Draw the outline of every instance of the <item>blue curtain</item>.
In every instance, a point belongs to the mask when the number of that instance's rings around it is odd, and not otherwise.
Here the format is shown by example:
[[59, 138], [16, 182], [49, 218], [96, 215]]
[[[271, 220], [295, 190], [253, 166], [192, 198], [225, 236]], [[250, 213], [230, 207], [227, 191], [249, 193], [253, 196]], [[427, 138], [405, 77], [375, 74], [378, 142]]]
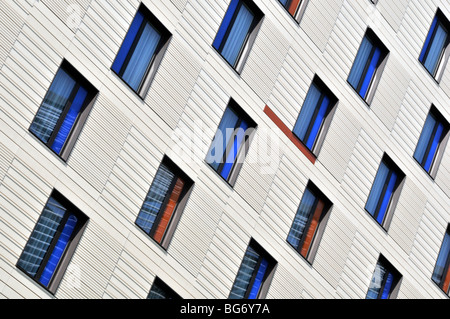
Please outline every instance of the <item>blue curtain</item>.
[[382, 162], [379, 168], [372, 186], [372, 188], [368, 198], [368, 200], [365, 207], [367, 210], [371, 215], [375, 215], [378, 202], [382, 194], [382, 191], [389, 173], [389, 168], [384, 164], [386, 163]]
[[62, 148], [65, 143], [68, 136], [71, 131], [74, 124], [80, 112], [85, 100], [87, 96], [88, 91], [84, 88], [80, 87], [72, 103], [60, 129], [51, 147], [55, 152], [60, 153]]
[[382, 224], [389, 204], [392, 196], [397, 179], [397, 174], [393, 171], [389, 180], [388, 185], [381, 204], [377, 217], [377, 221], [381, 224]]
[[225, 111], [211, 146], [209, 150], [206, 158], [206, 162], [210, 164], [216, 170], [216, 172], [223, 160], [223, 156], [226, 150], [226, 148], [232, 135], [233, 134], [227, 134], [227, 129], [229, 129], [229, 132], [234, 131], [234, 130], [239, 119], [237, 115], [231, 108], [227, 107]]
[[256, 276], [249, 294], [248, 299], [256, 299], [257, 297], [263, 282], [264, 276], [267, 270], [268, 266], [268, 261], [264, 258], [263, 258], [258, 269]]
[[45, 143], [47, 143], [67, 103], [76, 83], [63, 69], [59, 69], [44, 99], [44, 100], [37, 113], [30, 128], [31, 131]]
[[428, 47], [435, 28], [437, 24], [437, 18], [436, 16], [433, 20], [431, 27], [428, 34], [423, 48], [420, 55], [419, 59], [423, 64], [423, 60]]
[[329, 99], [326, 95], [323, 100], [318, 113], [314, 121], [314, 123], [307, 141], [306, 145], [311, 151], [315, 142], [325, 116], [327, 110], [329, 105]]
[[245, 42], [246, 37], [249, 32], [254, 16], [252, 12], [243, 4], [242, 4], [232, 26], [222, 50], [221, 54], [231, 65], [235, 65], [240, 52]]
[[436, 132], [434, 137], [428, 154], [427, 159], [424, 165], [424, 170], [429, 171], [437, 150], [438, 146], [440, 142], [443, 131], [444, 128], [442, 123], [439, 123], [437, 127]]
[[428, 69], [430, 73], [434, 74], [437, 68], [439, 60], [445, 44], [447, 36], [447, 32], [445, 30], [442, 25], [438, 25], [435, 35], [433, 39], [427, 56], [424, 62], [424, 66]]
[[116, 73], [120, 73], [120, 71], [126, 58], [133, 43], [143, 21], [144, 17], [142, 13], [138, 11], [134, 19], [133, 20], [124, 40], [120, 49], [112, 66], [112, 68]]
[[157, 46], [160, 40], [161, 35], [147, 22], [134, 50], [123, 74], [123, 80], [126, 82], [136, 91], [138, 90], [144, 76], [155, 52]]
[[444, 272], [447, 260], [449, 259], [450, 255], [450, 234], [446, 232], [439, 254], [434, 271], [432, 277], [433, 281], [434, 281], [439, 285], [440, 285], [442, 280], [443, 280], [445, 275]]
[[394, 279], [394, 275], [391, 273], [390, 272], [387, 276], [384, 288], [380, 299], [388, 299], [391, 291], [392, 286]]
[[229, 296], [230, 299], [242, 299], [244, 298], [251, 281], [253, 274], [256, 269], [259, 258], [259, 254], [251, 247], [249, 246], [246, 251], [240, 268], [237, 275], [236, 279]]
[[364, 77], [364, 79], [360, 90], [359, 93], [361, 97], [365, 98], [368, 89], [373, 77], [376, 70], [377, 65], [381, 55], [381, 50], [377, 47], [375, 50], [367, 71]]
[[434, 128], [436, 124], [436, 120], [434, 118], [432, 114], [429, 114], [426, 120], [420, 137], [414, 154], [414, 158], [420, 163], [422, 163], [427, 148]]
[[311, 121], [316, 107], [318, 103], [321, 96], [321, 92], [313, 82], [308, 92], [302, 107], [298, 118], [293, 130], [294, 134], [301, 140], [305, 143], [305, 136], [309, 125]]
[[50, 244], [54, 237], [57, 229], [65, 213], [66, 209], [61, 204], [51, 197], [44, 209], [30, 237], [18, 262], [18, 265], [22, 268], [29, 274], [34, 277], [36, 274], [41, 264], [43, 259], [49, 248]]
[[306, 225], [314, 207], [313, 208], [316, 198], [307, 188], [303, 196], [295, 217], [292, 226], [288, 235], [287, 241], [292, 244], [297, 249], [305, 229]]
[[378, 299], [378, 296], [380, 292], [382, 283], [386, 272], [386, 270], [381, 264], [377, 263], [375, 271], [372, 278], [366, 298], [367, 299]]
[[223, 178], [228, 179], [229, 175], [234, 164], [237, 156], [245, 137], [245, 133], [248, 128], [248, 124], [243, 120], [242, 120], [239, 127], [236, 129], [236, 133], [234, 136], [233, 146], [231, 148], [228, 154], [227, 153], [226, 161], [224, 165], [222, 170], [221, 175]]
[[359, 50], [356, 57], [349, 75], [348, 81], [353, 87], [356, 90], [361, 79], [363, 75], [364, 70], [370, 54], [373, 48], [372, 44], [367, 37], [364, 37]]
[[63, 254], [68, 244], [72, 234], [77, 222], [77, 218], [72, 214], [68, 219], [54, 248], [41, 276], [40, 281], [43, 285], [48, 286], [51, 279], [55, 270], [58, 265]]
[[213, 43], [213, 47], [218, 50], [219, 50], [220, 47], [227, 30], [233, 17], [240, 0], [232, 0], [228, 8], [224, 18], [219, 29], [215, 39]]
[[288, 1], [289, 0], [280, 0], [281, 3], [285, 6]]
[[150, 233], [151, 230], [157, 216], [161, 208], [161, 206], [169, 190], [169, 188], [175, 175], [163, 164], [161, 164], [154, 178], [154, 180], [147, 195], [143, 205], [138, 215], [136, 222], [146, 233]]

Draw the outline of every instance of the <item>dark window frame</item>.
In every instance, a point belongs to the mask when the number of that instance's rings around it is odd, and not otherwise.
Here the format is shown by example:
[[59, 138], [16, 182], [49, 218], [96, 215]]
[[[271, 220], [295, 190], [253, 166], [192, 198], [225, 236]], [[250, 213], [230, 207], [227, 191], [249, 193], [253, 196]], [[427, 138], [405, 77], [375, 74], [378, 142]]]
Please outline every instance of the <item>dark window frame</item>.
[[[59, 286], [78, 245], [89, 221], [89, 217], [85, 214], [56, 189], [53, 189], [36, 222], [24, 247], [16, 265], [17, 268], [30, 278], [37, 284], [53, 295], [55, 294]], [[54, 237], [53, 237], [35, 276], [32, 275], [19, 265], [20, 260], [25, 251], [25, 248], [37, 226], [42, 213], [47, 206], [51, 198], [53, 198], [63, 205], [66, 210], [65, 214], [59, 225]], [[74, 229], [68, 242], [67, 247], [61, 256], [60, 261], [54, 271], [52, 277], [49, 282], [48, 286], [43, 285], [39, 280], [51, 255], [52, 254], [48, 252], [52, 252], [58, 241], [65, 223], [71, 214], [75, 215], [79, 221]]]
[[180, 295], [177, 293], [170, 287], [161, 279], [157, 276], [156, 276], [150, 289], [148, 294], [147, 299], [149, 299], [149, 297], [154, 287], [155, 286], [156, 286], [165, 291], [170, 297], [166, 299], [180, 300], [182, 299]]
[[[388, 261], [386, 257], [381, 254], [380, 255], [377, 261], [376, 265], [380, 264], [381, 265], [390, 273], [392, 273], [394, 277], [394, 281], [392, 283], [391, 289], [390, 289], [388, 298], [386, 299], [396, 299], [398, 295], [399, 290], [403, 277], [401, 273]], [[381, 299], [385, 286], [387, 280], [387, 276], [384, 276], [383, 279], [377, 298], [377, 299]], [[370, 286], [370, 284], [366, 294], [366, 297], [369, 292]], [[376, 266], [372, 277], [372, 279], [375, 273], [376, 268]]]
[[294, 21], [298, 24], [300, 24], [302, 18], [306, 10], [306, 8], [309, 2], [309, 0], [300, 0], [300, 1], [296, 9], [295, 14], [292, 15], [290, 11], [289, 13], [289, 8], [293, 0], [287, 0], [286, 4], [284, 6], [281, 2], [281, 0], [277, 0], [280, 4]]
[[[238, 120], [234, 128], [234, 132], [225, 148], [224, 154], [222, 156], [222, 160], [217, 170], [205, 159], [205, 163], [219, 175], [221, 179], [225, 181], [230, 187], [234, 187], [238, 176], [249, 150], [251, 142], [255, 134], [257, 128], [257, 124], [232, 97], [224, 110], [220, 121], [215, 132], [219, 130], [220, 123], [224, 116], [227, 108], [229, 108], [238, 116]], [[243, 120], [248, 123], [248, 127], [245, 132], [244, 139], [237, 153], [229, 174], [227, 179], [222, 176], [222, 172], [229, 152], [234, 144], [234, 139], [237, 133], [237, 128], [239, 128]], [[209, 153], [213, 144], [215, 137], [215, 135], [210, 143]]]
[[263, 278], [261, 282], [261, 287], [256, 298], [254, 299], [264, 299], [267, 295], [267, 293], [274, 275], [277, 266], [277, 262], [255, 239], [251, 238], [242, 258], [241, 259], [241, 263], [236, 274], [236, 277], [231, 288], [229, 297], [231, 296], [231, 292], [238, 278], [237, 276], [243, 264], [246, 251], [250, 247], [259, 254], [259, 258], [256, 266], [251, 278], [243, 299], [248, 299], [251, 292], [251, 287], [252, 287], [257, 275], [257, 270], [261, 263], [264, 258], [268, 261], [268, 266]]
[[[300, 115], [305, 101], [304, 100], [300, 110], [297, 117], [296, 121], [292, 130], [293, 135], [298, 139], [313, 156], [317, 158], [321, 150], [330, 126], [338, 105], [339, 101], [335, 94], [333, 93], [320, 77], [316, 74], [313, 79], [309, 87], [307, 94], [309, 93], [310, 88], [314, 85], [318, 88], [321, 93], [321, 97], [320, 97], [313, 114], [313, 120], [309, 124], [308, 130], [304, 138], [304, 140], [300, 139], [294, 131], [296, 125], [300, 118]], [[325, 97], [328, 97], [330, 101], [326, 112], [311, 149], [307, 146], [305, 141], [309, 139], [310, 134], [316, 120], [322, 102]]]
[[[439, 257], [442, 252], [443, 244], [444, 244], [445, 236], [448, 234], [450, 237], [450, 224], [448, 224], [447, 228], [444, 234], [444, 236], [441, 243], [441, 248], [440, 246], [439, 252], [437, 256], [433, 270], [432, 277], [434, 273], [434, 271], [436, 268], [438, 260]], [[450, 296], [450, 287], [449, 285], [448, 291], [445, 291], [443, 286], [444, 282], [438, 283], [431, 277], [432, 282], [434, 282], [440, 289], [443, 292], [448, 296]], [[450, 252], [446, 261], [446, 264], [444, 268], [443, 274], [447, 274], [449, 270], [450, 266]]]
[[[143, 201], [135, 220], [135, 225], [141, 230], [157, 244], [166, 251], [169, 246], [180, 219], [186, 206], [195, 183], [181, 168], [166, 155], [165, 154], [156, 171], [151, 184]], [[148, 193], [152, 188], [155, 182], [156, 175], [163, 163], [174, 175], [166, 195], [162, 203], [151, 229], [148, 234], [137, 222], [140, 213], [145, 204]], [[173, 211], [172, 216], [166, 227], [165, 233], [162, 237], [161, 242], [158, 242], [154, 237], [165, 210], [170, 199], [171, 194], [175, 185], [177, 178], [181, 178], [185, 182], [176, 205]]]
[[[111, 69], [112, 72], [117, 75], [126, 86], [140, 97], [140, 99], [145, 99], [165, 53], [172, 37], [172, 34], [152, 12], [142, 3], [141, 3], [136, 11], [119, 48], [115, 56]], [[160, 40], [142, 78], [138, 88], [134, 89], [130, 84], [123, 79], [123, 75], [128, 66], [130, 60], [139, 41], [146, 23], [153, 27], [161, 36]], [[137, 33], [122, 65], [118, 73], [112, 68], [120, 51], [131, 28], [132, 23], [139, 11], [143, 16], [143, 21]]]
[[[436, 106], [432, 104], [422, 127], [421, 133], [417, 142], [416, 147], [413, 154], [413, 158], [419, 165], [433, 180], [436, 178], [439, 167], [450, 136], [450, 124], [445, 118], [439, 111]], [[443, 129], [442, 135], [433, 158], [429, 171], [424, 168], [433, 140], [432, 138], [428, 142], [427, 148], [421, 162], [414, 156], [418, 147], [418, 143], [423, 133], [425, 126], [425, 124], [429, 116], [433, 116], [436, 121], [432, 136], [434, 136], [434, 134], [437, 129], [439, 123], [442, 123], [444, 128]]]
[[[306, 261], [311, 265], [313, 264], [316, 255], [325, 229], [332, 210], [333, 204], [329, 199], [312, 181], [308, 181], [305, 190], [299, 203], [298, 207], [301, 205], [306, 190], [308, 190], [316, 197], [312, 210], [311, 208], [312, 213], [308, 216], [308, 220], [305, 225], [303, 233], [297, 248], [288, 241], [289, 236], [286, 238], [286, 242]], [[312, 222], [314, 216], [314, 212], [316, 209], [320, 199], [324, 204], [323, 209], [319, 218], [318, 224], [315, 231], [309, 247], [307, 252], [305, 256], [301, 253], [302, 247], [307, 237], [307, 232]], [[296, 213], [289, 229], [289, 232], [292, 228], [294, 224], [295, 218], [298, 212], [298, 208]]]
[[[240, 75], [250, 52], [264, 17], [264, 14], [255, 3], [251, 0], [238, 0], [239, 2], [228, 25], [225, 33], [220, 43], [219, 48], [214, 48], [214, 43], [216, 40], [219, 31], [222, 26], [223, 21], [229, 9], [231, 4], [231, 0], [220, 25], [215, 37], [214, 38], [212, 46], [226, 63], [239, 75]], [[243, 42], [238, 55], [233, 66], [227, 59], [223, 57], [222, 52], [223, 48], [227, 42], [230, 33], [240, 9], [243, 4], [254, 14], [254, 18], [244, 41]]]
[[[43, 144], [53, 153], [65, 162], [67, 161], [83, 128], [93, 106], [94, 105], [99, 92], [76, 68], [65, 59], [63, 59], [54, 77], [51, 82], [41, 103], [33, 118], [29, 127], [28, 132], [36, 138]], [[76, 83], [70, 94], [69, 98], [65, 105], [61, 114], [47, 142], [44, 141], [30, 129], [31, 128], [37, 117], [39, 109], [41, 108], [54, 81], [59, 70], [62, 70], [68, 74]], [[81, 107], [79, 114], [74, 122], [70, 131], [59, 153], [52, 149], [52, 146], [63, 124], [78, 91], [81, 86], [87, 90], [87, 95]]]
[[[406, 179], [406, 175], [404, 173], [394, 161], [385, 153], [384, 154], [380, 162], [376, 173], [373, 179], [372, 185], [364, 207], [364, 209], [375, 221], [379, 225], [386, 231], [388, 231], [402, 190], [404, 184]], [[389, 174], [385, 181], [385, 183], [383, 186], [383, 190], [377, 202], [376, 211], [373, 216], [368, 210], [367, 207], [367, 202], [373, 189], [374, 183], [380, 167], [383, 162], [389, 168]], [[384, 196], [386, 192], [389, 181], [393, 171], [397, 172], [397, 179], [393, 189], [392, 194], [383, 217], [383, 220], [380, 224], [377, 219], [377, 218], [380, 213], [380, 209]]]
[[[347, 78], [347, 82], [350, 86], [365, 103], [370, 106], [373, 100], [386, 65], [390, 54], [389, 50], [371, 28], [367, 28], [361, 41], [358, 49], [352, 64], [349, 74]], [[366, 62], [363, 72], [356, 88], [350, 83], [349, 79], [352, 68], [353, 69], [356, 58], [361, 49], [362, 44], [365, 38], [374, 46]], [[381, 53], [379, 61], [378, 61], [364, 97], [360, 95], [360, 91], [368, 70], [374, 53], [377, 47], [380, 49]]]

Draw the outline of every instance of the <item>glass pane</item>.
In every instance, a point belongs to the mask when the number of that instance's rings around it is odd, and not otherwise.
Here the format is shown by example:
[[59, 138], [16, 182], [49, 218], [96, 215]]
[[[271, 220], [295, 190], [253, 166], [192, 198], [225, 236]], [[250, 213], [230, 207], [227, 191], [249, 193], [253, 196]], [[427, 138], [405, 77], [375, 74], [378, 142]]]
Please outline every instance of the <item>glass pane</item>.
[[306, 189], [293, 222], [293, 224], [288, 235], [287, 241], [292, 244], [296, 248], [298, 248], [300, 242], [304, 232], [307, 223], [311, 214], [313, 213], [314, 205], [316, 198], [310, 191], [311, 190]]
[[239, 270], [234, 284], [229, 297], [231, 299], [242, 299], [244, 298], [250, 283], [250, 281], [256, 268], [259, 258], [259, 254], [255, 250], [249, 246], [245, 254], [243, 259], [242, 264]]

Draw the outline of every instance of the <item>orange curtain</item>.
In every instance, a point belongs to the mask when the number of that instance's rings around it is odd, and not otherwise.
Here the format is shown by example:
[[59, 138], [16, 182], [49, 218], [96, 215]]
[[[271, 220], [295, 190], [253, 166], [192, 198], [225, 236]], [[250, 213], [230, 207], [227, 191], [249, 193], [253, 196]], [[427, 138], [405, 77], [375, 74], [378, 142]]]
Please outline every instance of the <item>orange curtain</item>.
[[167, 205], [164, 211], [157, 228], [153, 237], [157, 242], [161, 243], [164, 234], [175, 209], [177, 203], [184, 185], [184, 181], [178, 178], [171, 194]]
[[300, 0], [293, 0], [290, 5], [288, 10], [291, 15], [294, 17], [300, 2], [302, 1]]
[[450, 284], [450, 266], [445, 277], [443, 286], [443, 290], [446, 292], [448, 292]]
[[324, 202], [320, 200], [319, 200], [315, 211], [309, 228], [307, 232], [306, 237], [301, 250], [300, 254], [306, 258], [315, 233], [319, 222], [320, 217], [324, 208]]

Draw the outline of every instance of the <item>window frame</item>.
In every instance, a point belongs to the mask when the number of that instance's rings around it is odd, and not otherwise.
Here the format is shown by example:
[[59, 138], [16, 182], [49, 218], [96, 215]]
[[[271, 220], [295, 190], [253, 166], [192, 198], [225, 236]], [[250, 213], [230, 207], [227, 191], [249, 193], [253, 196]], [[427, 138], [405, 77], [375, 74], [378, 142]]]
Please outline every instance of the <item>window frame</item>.
[[[285, 241], [312, 266], [316, 255], [332, 210], [333, 204], [315, 184], [310, 181], [308, 181], [291, 224], [288, 234]], [[289, 240], [289, 236], [295, 223], [295, 219], [299, 213], [299, 209], [304, 199], [305, 194], [307, 190], [315, 197], [314, 203], [309, 215], [299, 242], [296, 248]], [[317, 208], [319, 201], [323, 202], [323, 207], [318, 220], [315, 230], [308, 248], [306, 254], [302, 253], [304, 242], [306, 241], [309, 229], [314, 218], [314, 214]]]
[[[364, 209], [375, 221], [379, 225], [386, 231], [388, 231], [395, 210], [404, 184], [406, 179], [406, 177], [402, 170], [398, 167], [392, 159], [385, 153], [382, 158], [378, 166], [377, 171], [373, 179], [369, 193], [365, 204]], [[367, 207], [368, 202], [374, 188], [374, 185], [382, 163], [389, 169], [388, 176], [385, 180], [383, 186], [382, 193], [378, 199], [374, 215], [369, 211]], [[390, 177], [394, 171], [397, 175], [397, 179], [393, 188], [392, 193], [384, 213], [383, 219], [381, 223], [377, 220], [383, 200], [385, 193], [386, 193], [390, 178]]]
[[[55, 294], [64, 276], [64, 275], [87, 226], [90, 218], [80, 210], [58, 191], [53, 189], [36, 222], [17, 262], [16, 267], [20, 270], [37, 284], [53, 295]], [[33, 233], [37, 229], [41, 216], [52, 198], [53, 198], [62, 205], [63, 205], [66, 211], [60, 223], [38, 268], [36, 275], [32, 275], [19, 264], [25, 252], [26, 247], [32, 238]], [[39, 281], [46, 266], [61, 235], [62, 229], [70, 215], [75, 215], [77, 218], [77, 223], [72, 233], [65, 249], [61, 256], [57, 265], [54, 270], [47, 286]]]
[[[372, 278], [370, 282], [371, 283], [375, 275], [376, 269], [379, 264], [386, 269], [387, 274], [393, 274], [394, 278], [389, 293], [388, 299], [396, 299], [398, 295], [399, 290], [403, 277], [399, 271], [381, 254], [380, 254], [373, 272]], [[378, 294], [377, 299], [381, 299], [382, 295], [384, 291], [387, 279], [388, 276], [384, 276], [381, 284], [379, 293]], [[366, 295], [366, 300], [370, 290], [370, 283]]]
[[[292, 130], [292, 132], [299, 141], [317, 158], [325, 140], [327, 134], [338, 105], [339, 100], [320, 78], [316, 73], [311, 83], [302, 105], [298, 114], [297, 119]], [[315, 107], [313, 116], [314, 120], [309, 122], [306, 134], [303, 141], [295, 131], [296, 126], [299, 121], [302, 114], [302, 110], [304, 109], [307, 98], [313, 86], [315, 86], [321, 94], [318, 102]], [[307, 147], [307, 141], [310, 137], [311, 131], [314, 125], [324, 97], [328, 97], [329, 103], [311, 148]]]
[[[450, 23], [449, 21], [442, 11], [438, 8], [434, 16], [426, 37], [421, 49], [418, 59], [419, 62], [431, 77], [439, 84], [442, 79], [448, 60], [450, 56]], [[436, 32], [438, 28], [438, 25], [441, 25], [446, 33], [447, 34], [445, 43], [438, 59], [437, 58], [436, 67], [434, 72], [430, 71], [425, 65], [426, 60], [435, 37]], [[436, 21], [436, 25], [432, 33], [430, 34], [432, 28]]]
[[450, 267], [450, 251], [448, 252], [447, 261], [446, 259], [444, 270], [443, 269], [444, 278], [442, 278], [441, 281], [444, 279], [444, 281], [440, 283], [437, 283], [433, 278], [434, 273], [436, 268], [438, 264], [438, 259], [442, 252], [444, 243], [446, 236], [450, 236], [450, 224], [448, 224], [446, 230], [444, 234], [444, 238], [442, 239], [440, 249], [439, 247], [439, 252], [436, 259], [431, 279], [440, 289], [443, 292], [448, 296], [450, 296], [450, 284], [446, 291], [444, 290], [445, 278], [446, 280], [448, 275], [449, 276]]
[[[215, 132], [216, 132], [212, 139], [205, 159], [205, 163], [219, 175], [229, 186], [234, 187], [235, 184], [240, 171], [243, 165], [250, 147], [251, 142], [256, 132], [257, 124], [253, 120], [232, 97], [230, 99], [223, 113], [220, 121]], [[226, 112], [229, 107], [237, 116], [238, 120], [235, 125], [233, 134], [231, 135], [222, 155], [222, 161], [217, 169], [217, 171], [212, 165], [212, 163], [208, 162], [208, 157], [213, 148], [216, 135], [224, 118]], [[244, 136], [244, 141], [242, 141], [239, 149], [236, 154], [235, 158], [227, 178], [223, 177], [221, 174], [226, 163], [228, 155], [234, 144], [234, 140], [239, 130], [241, 121], [245, 121], [248, 125], [248, 127], [245, 131]]]
[[[142, 203], [141, 207], [135, 219], [135, 225], [141, 230], [157, 244], [165, 250], [167, 250], [173, 237], [175, 231], [189, 199], [191, 193], [195, 184], [191, 178], [185, 173], [165, 154], [156, 171], [151, 184]], [[155, 184], [155, 179], [163, 164], [174, 176], [162, 203], [159, 209], [152, 226], [149, 232], [148, 232], [138, 223], [139, 217], [146, 203], [148, 195]], [[162, 218], [170, 200], [176, 182], [178, 178], [183, 180], [184, 184], [172, 213], [170, 220], [166, 226], [165, 231], [159, 242], [155, 237], [155, 235]]]
[[[367, 28], [363, 36], [356, 54], [353, 60], [352, 66], [348, 74], [347, 82], [350, 86], [365, 103], [370, 106], [374, 98], [375, 94], [383, 73], [389, 57], [390, 53], [388, 49], [380, 39], [371, 28]], [[356, 88], [350, 82], [350, 76], [352, 72], [355, 65], [356, 59], [362, 47], [363, 41], [367, 38], [367, 39], [373, 47], [365, 64], [362, 74], [358, 81], [358, 84]], [[365, 96], [361, 96], [360, 91], [366, 77], [368, 71], [370, 67], [372, 58], [377, 48], [380, 50], [380, 56], [378, 61], [376, 65], [372, 76], [369, 83], [366, 91]]]
[[[74, 147], [85, 124], [98, 95], [99, 91], [71, 64], [65, 59], [63, 59], [48, 88], [44, 97], [29, 126], [28, 131], [52, 152], [65, 162], [67, 161]], [[68, 76], [74, 80], [75, 84], [63, 109], [47, 142], [43, 141], [36, 133], [32, 131], [32, 127], [37, 118], [38, 114], [50, 91], [50, 89], [55, 82], [57, 75], [60, 70], [64, 71]], [[82, 104], [79, 112], [70, 130], [64, 143], [59, 152], [55, 151], [52, 146], [68, 114], [80, 87], [86, 88], [87, 94]]]
[[251, 238], [249, 243], [247, 246], [241, 259], [241, 262], [237, 272], [236, 271], [236, 276], [232, 286], [231, 285], [230, 293], [227, 299], [231, 299], [231, 293], [237, 281], [239, 272], [244, 265], [244, 261], [245, 255], [250, 246], [259, 256], [259, 258], [256, 266], [253, 272], [246, 291], [244, 295], [243, 299], [248, 299], [258, 272], [257, 270], [261, 263], [262, 259], [266, 259], [268, 263], [267, 269], [264, 274], [264, 277], [261, 283], [261, 286], [259, 290], [255, 299], [265, 299], [276, 269], [277, 265], [277, 261], [255, 240]]
[[[136, 11], [114, 59], [110, 69], [113, 73], [119, 77], [122, 82], [126, 84], [126, 86], [142, 99], [145, 99], [155, 76], [158, 70], [170, 42], [172, 38], [172, 34], [150, 10], [145, 5], [141, 3]], [[160, 34], [160, 39], [156, 47], [152, 57], [144, 73], [137, 89], [135, 89], [122, 77], [127, 68], [141, 35], [146, 23], [147, 23]], [[114, 67], [117, 59], [125, 43], [131, 29], [133, 23], [137, 17], [138, 13], [142, 13], [143, 19], [128, 51], [126, 52], [124, 61], [117, 72]]]
[[[433, 180], [436, 178], [438, 170], [450, 137], [450, 124], [434, 105], [432, 105], [425, 119], [421, 132], [417, 141], [416, 147], [413, 154], [413, 158], [419, 165]], [[433, 129], [432, 137], [434, 138], [434, 134], [436, 130], [439, 123], [443, 125], [443, 129], [441, 137], [436, 148], [436, 150], [433, 156], [432, 162], [430, 165], [429, 171], [426, 170], [425, 165], [427, 158], [429, 154], [433, 139], [430, 139], [429, 141], [421, 162], [416, 158], [416, 153], [418, 150], [419, 142], [424, 132], [426, 122], [431, 115], [436, 122], [435, 126]]]
[[296, 22], [299, 25], [307, 6], [309, 2], [309, 0], [299, 0], [299, 2], [296, 7], [294, 15], [290, 10], [291, 2], [295, 0], [287, 0], [286, 4], [282, 4], [281, 0], [277, 0], [280, 4], [287, 12]]
[[[231, 0], [222, 19], [213, 41], [212, 46], [221, 57], [237, 74], [241, 74], [244, 66], [252, 47], [263, 20], [264, 16], [263, 12], [259, 8], [252, 0]], [[254, 15], [253, 19], [248, 32], [242, 44], [234, 65], [224, 57], [222, 53], [223, 48], [227, 42], [230, 33], [236, 18], [242, 5], [245, 5]], [[238, 1], [230, 20], [226, 26], [224, 25], [228, 12], [232, 7], [233, 1]], [[226, 28], [225, 32], [219, 44], [215, 42], [218, 41], [220, 32], [222, 28]]]
[[146, 299], [156, 299], [154, 298], [149, 298], [152, 291], [155, 286], [159, 287], [159, 289], [163, 290], [168, 296], [169, 294], [169, 298], [162, 298], [160, 299], [164, 299], [181, 300], [182, 299], [180, 295], [177, 293], [171, 288], [162, 280], [157, 276], [156, 276], [150, 289]]

